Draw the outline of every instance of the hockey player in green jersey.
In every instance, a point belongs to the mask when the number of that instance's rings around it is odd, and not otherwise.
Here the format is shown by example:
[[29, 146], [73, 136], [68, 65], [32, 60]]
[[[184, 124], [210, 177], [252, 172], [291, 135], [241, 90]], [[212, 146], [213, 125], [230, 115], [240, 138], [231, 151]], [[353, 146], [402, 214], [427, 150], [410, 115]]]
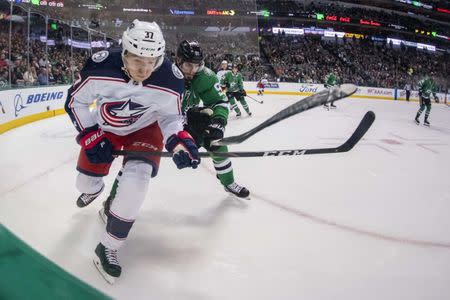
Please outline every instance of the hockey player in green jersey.
[[426, 108], [424, 123], [425, 126], [431, 126], [428, 119], [430, 114], [431, 106], [431, 102], [430, 98], [432, 94], [436, 102], [440, 101], [436, 95], [437, 87], [434, 81], [430, 77], [426, 77], [419, 82], [419, 91], [420, 107], [416, 115], [415, 121], [418, 126], [420, 123], [419, 117]]
[[[222, 91], [219, 81], [215, 73], [208, 68], [204, 66], [204, 59], [202, 50], [197, 41], [185, 41], [180, 43], [177, 52], [177, 65], [182, 72], [185, 78], [185, 86], [186, 90], [182, 103], [182, 110], [186, 113], [187, 121], [185, 128], [192, 136], [199, 147], [202, 146], [209, 151], [218, 152], [228, 152], [228, 146], [214, 146], [212, 143], [223, 138], [229, 112], [229, 104], [226, 96]], [[242, 198], [246, 198], [250, 195], [249, 190], [235, 182], [232, 165], [229, 158], [223, 158], [212, 156], [213, 163], [216, 171], [217, 176], [226, 191]], [[241, 83], [240, 87], [242, 91], [242, 77], [240, 77]], [[232, 72], [227, 72], [226, 76]]]
[[[180, 77], [184, 75], [185, 81], [185, 93], [182, 102], [182, 110], [186, 116], [187, 122], [184, 129], [189, 132], [195, 141], [198, 147], [202, 146], [209, 151], [218, 152], [228, 152], [228, 146], [213, 146], [212, 142], [223, 138], [229, 112], [229, 104], [227, 99], [220, 86], [219, 81], [215, 73], [208, 68], [204, 66], [204, 59], [202, 50], [197, 42], [190, 42], [186, 40], [180, 43], [177, 52], [176, 64], [181, 72]], [[249, 198], [249, 190], [235, 182], [232, 164], [229, 158], [224, 158], [212, 156], [213, 163], [216, 171], [216, 175], [226, 191], [240, 198]], [[107, 199], [103, 204], [103, 208], [98, 212], [100, 217], [106, 224], [111, 205], [114, 200], [117, 190], [120, 185], [122, 171], [119, 171], [109, 195]]]
[[252, 114], [246, 101], [244, 97], [247, 95], [245, 89], [244, 91], [242, 75], [239, 71], [238, 65], [233, 63], [231, 72], [226, 73], [223, 77], [220, 83], [222, 87], [227, 89], [226, 94], [231, 106], [230, 109], [235, 111], [237, 117], [241, 117], [241, 112], [235, 100], [239, 101], [249, 116], [253, 115]]
[[[335, 74], [331, 72], [325, 76], [324, 83], [324, 87], [327, 88], [327, 89], [337, 85], [338, 83], [338, 78]], [[336, 108], [335, 104], [334, 106], [334, 101], [332, 101], [329, 108], [328, 103], [325, 103], [324, 106], [327, 110], [331, 107], [332, 108]]]

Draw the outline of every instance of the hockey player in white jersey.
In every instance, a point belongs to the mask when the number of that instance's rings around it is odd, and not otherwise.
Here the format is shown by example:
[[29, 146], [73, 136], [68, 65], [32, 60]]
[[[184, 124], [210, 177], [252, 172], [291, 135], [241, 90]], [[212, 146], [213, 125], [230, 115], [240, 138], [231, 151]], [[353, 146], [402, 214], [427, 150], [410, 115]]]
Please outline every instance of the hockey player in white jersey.
[[264, 74], [262, 78], [258, 81], [257, 86], [258, 91], [257, 95], [262, 96], [263, 96], [265, 87], [268, 83], [268, 75], [266, 74]]
[[[87, 62], [81, 73], [80, 79], [69, 89], [65, 108], [79, 133], [76, 140], [81, 146], [77, 166], [79, 173], [76, 180], [76, 186], [81, 193], [77, 201], [79, 208], [89, 204], [100, 195], [104, 188], [102, 176], [107, 176], [114, 157], [112, 151], [116, 149], [135, 151], [162, 151], [164, 141], [166, 149], [173, 152], [173, 160], [179, 169], [188, 167], [196, 168], [200, 161], [197, 147], [191, 136], [183, 128], [183, 119], [181, 109], [181, 102], [184, 89], [183, 75], [177, 67], [164, 57], [165, 41], [158, 25], [154, 22], [142, 22], [135, 19], [122, 35], [122, 49], [118, 51], [101, 51], [94, 54]], [[136, 218], [147, 193], [150, 178], [157, 175], [160, 158], [152, 156], [139, 156], [125, 155], [123, 163], [121, 181], [115, 199], [110, 208], [105, 232], [95, 250], [94, 262], [100, 272], [110, 284], [121, 274], [121, 268], [116, 253], [125, 241]], [[88, 107], [96, 99], [96, 108], [91, 112]]]
[[228, 68], [228, 62], [225, 60], [224, 59], [221, 63], [220, 67], [221, 69], [216, 73], [220, 83], [222, 80], [222, 79], [226, 73], [230, 71]]

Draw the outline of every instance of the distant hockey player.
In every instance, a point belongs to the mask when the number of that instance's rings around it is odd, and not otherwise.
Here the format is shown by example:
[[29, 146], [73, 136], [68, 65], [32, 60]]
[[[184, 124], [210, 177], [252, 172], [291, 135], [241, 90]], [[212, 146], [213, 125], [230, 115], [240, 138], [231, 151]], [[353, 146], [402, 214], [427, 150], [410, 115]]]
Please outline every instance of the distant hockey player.
[[[79, 133], [76, 139], [81, 148], [78, 159], [76, 186], [81, 193], [77, 201], [78, 207], [85, 207], [98, 197], [104, 188], [103, 176], [107, 175], [114, 159], [112, 152], [115, 148], [134, 151], [162, 151], [164, 141], [166, 149], [173, 152], [173, 160], [179, 169], [188, 167], [196, 168], [200, 161], [196, 144], [188, 132], [183, 130], [183, 118], [181, 110], [181, 100], [184, 90], [183, 75], [177, 66], [164, 57], [165, 41], [158, 25], [154, 22], [142, 22], [135, 19], [122, 35], [122, 51], [101, 51], [94, 54], [87, 62], [81, 73], [80, 78], [69, 90], [65, 108]], [[115, 199], [110, 208], [105, 231], [95, 250], [94, 263], [102, 275], [110, 284], [121, 275], [121, 267], [118, 260], [117, 251], [124, 243], [147, 193], [150, 178], [157, 175], [160, 157], [124, 155], [121, 180], [116, 192]], [[91, 112], [88, 107], [96, 98], [96, 109]]]
[[228, 71], [228, 62], [225, 60], [224, 60], [221, 62], [220, 69], [217, 73], [217, 76], [220, 83], [222, 79], [226, 73], [230, 71], [229, 69]]
[[431, 126], [428, 119], [430, 114], [431, 108], [431, 96], [432, 94], [436, 102], [440, 102], [436, 95], [437, 87], [435, 82], [430, 77], [426, 77], [418, 83], [419, 87], [419, 91], [420, 107], [416, 115], [415, 121], [418, 126], [420, 123], [419, 117], [426, 108], [424, 123], [425, 126]]
[[[332, 72], [325, 76], [324, 83], [324, 87], [327, 88], [327, 89], [337, 85], [338, 83], [338, 77]], [[334, 109], [337, 107], [334, 105], [334, 101], [333, 100], [330, 104], [330, 106], [328, 106], [328, 103], [325, 103], [324, 106], [328, 111], [330, 107]]]
[[258, 81], [257, 85], [257, 89], [258, 89], [257, 95], [262, 96], [263, 96], [265, 87], [268, 83], [268, 75], [266, 74], [264, 74], [262, 78]]
[[225, 74], [220, 83], [222, 87], [226, 87], [227, 91], [226, 94], [231, 105], [231, 109], [235, 111], [237, 117], [241, 117], [241, 112], [237, 104], [236, 100], [239, 101], [249, 116], [253, 115], [252, 114], [246, 101], [244, 97], [247, 95], [245, 89], [244, 91], [242, 74], [239, 71], [239, 66], [233, 63], [232, 67], [232, 71]]
[[404, 87], [406, 94], [406, 101], [408, 101], [409, 103], [410, 99], [410, 98], [412, 86], [410, 83], [406, 83]]

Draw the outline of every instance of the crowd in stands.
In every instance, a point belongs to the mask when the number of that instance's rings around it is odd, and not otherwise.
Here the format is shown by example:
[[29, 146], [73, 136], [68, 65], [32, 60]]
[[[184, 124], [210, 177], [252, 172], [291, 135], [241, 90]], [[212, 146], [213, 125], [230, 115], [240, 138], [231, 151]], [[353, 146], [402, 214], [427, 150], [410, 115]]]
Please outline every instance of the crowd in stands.
[[44, 44], [37, 40], [30, 41], [30, 50], [28, 54], [26, 39], [24, 35], [16, 31], [12, 37], [11, 61], [8, 52], [9, 46], [9, 35], [3, 31], [0, 31], [0, 88], [9, 86], [9, 79], [8, 66], [11, 65], [11, 85], [16, 86], [44, 85], [53, 84], [66, 84], [71, 83], [73, 78], [77, 78], [79, 72], [82, 68], [87, 55], [86, 51], [77, 50], [73, 51], [73, 60], [71, 63], [71, 52], [69, 47], [64, 45], [59, 45], [52, 47], [48, 47], [48, 59], [46, 59]]
[[[372, 41], [368, 35], [365, 39], [325, 39], [320, 36], [290, 36], [283, 34], [260, 34], [256, 31], [233, 33], [229, 30], [214, 32], [195, 31], [195, 26], [175, 27], [160, 21], [166, 40], [166, 53], [169, 58], [174, 59], [178, 43], [184, 39], [200, 41], [206, 55], [205, 65], [216, 72], [222, 60], [238, 64], [246, 80], [258, 80], [265, 74], [269, 74], [269, 79], [275, 81], [322, 83], [325, 75], [333, 70], [345, 82], [350, 82], [360, 85], [386, 87], [402, 87], [407, 83], [414, 83], [427, 74], [433, 76], [441, 87], [447, 89], [449, 85], [449, 52], [430, 53], [407, 47], [395, 48], [389, 43]], [[45, 54], [45, 44], [37, 38], [44, 32], [37, 26], [32, 27], [39, 32], [34, 33], [28, 51], [26, 39], [26, 24], [15, 24], [12, 36], [11, 60], [9, 60], [9, 23], [0, 20], [0, 86], [9, 86], [9, 75], [13, 86], [30, 85], [65, 84], [71, 83], [78, 75], [91, 51], [68, 47], [62, 40], [68, 35], [68, 27], [61, 26], [58, 30], [49, 32], [51, 38], [56, 40], [56, 45], [47, 47], [49, 53]], [[314, 1], [301, 4], [294, 1], [278, 1], [277, 10], [298, 10], [307, 14], [314, 13], [319, 10], [325, 13], [343, 14], [350, 13], [349, 8], [334, 3], [320, 4]], [[373, 10], [373, 15], [366, 16], [368, 12], [352, 8], [351, 13], [356, 16], [360, 15], [382, 21], [391, 22], [395, 16]], [[188, 5], [204, 5], [204, 0], [191, 0]], [[229, 27], [238, 26], [242, 21], [229, 22]], [[254, 1], [244, 1], [243, 6], [250, 7]], [[407, 21], [396, 21], [407, 27]], [[216, 25], [224, 25], [222, 18]], [[118, 5], [118, 0], [110, 3]], [[11, 75], [7, 72], [11, 65]], [[80, 35], [74, 32], [76, 38]]]
[[374, 42], [369, 39], [344, 39], [340, 41], [334, 39], [326, 40], [313, 36], [298, 37], [281, 35], [265, 36], [261, 43], [261, 52], [265, 54], [274, 70], [275, 79], [281, 81], [316, 83], [322, 83], [326, 73], [335, 72], [343, 82], [350, 82], [365, 86], [392, 87], [402, 87], [407, 83], [416, 82], [425, 75], [433, 76], [438, 83], [443, 89], [449, 86], [450, 70], [450, 58], [448, 53], [432, 53], [408, 47], [393, 48], [392, 44]]

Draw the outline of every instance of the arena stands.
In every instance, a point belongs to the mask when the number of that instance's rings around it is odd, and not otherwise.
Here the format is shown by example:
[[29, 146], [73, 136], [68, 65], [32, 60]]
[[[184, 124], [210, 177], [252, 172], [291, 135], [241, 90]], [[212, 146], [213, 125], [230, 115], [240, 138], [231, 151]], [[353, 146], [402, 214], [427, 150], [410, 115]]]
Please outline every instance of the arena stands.
[[[446, 13], [437, 11], [439, 7], [445, 8], [445, 4], [439, 1], [421, 1], [429, 4], [432, 9], [411, 7], [397, 1], [378, 0], [377, 5], [369, 6], [367, 1], [321, 1], [317, 0], [303, 1], [215, 1], [195, 0], [187, 1], [168, 0], [156, 1], [99, 1], [100, 10], [74, 9], [77, 4], [67, 1], [64, 9], [36, 9], [28, 21], [26, 5], [14, 5], [13, 15], [23, 18], [12, 23], [11, 50], [9, 54], [9, 1], [0, 1], [0, 44], [0, 87], [71, 83], [91, 53], [103, 49], [106, 43], [91, 49], [92, 41], [108, 41], [117, 46], [120, 34], [134, 18], [158, 21], [165, 35], [167, 44], [166, 50], [167, 56], [173, 59], [177, 45], [182, 39], [199, 40], [206, 54], [205, 65], [216, 71], [222, 59], [239, 64], [246, 80], [258, 80], [266, 72], [272, 81], [320, 83], [328, 72], [335, 71], [343, 81], [369, 86], [390, 87], [402, 87], [408, 82], [416, 82], [425, 75], [433, 75], [443, 91], [449, 88], [450, 24]], [[236, 16], [212, 17], [204, 13], [208, 7], [217, 10], [233, 10]], [[273, 33], [273, 27], [293, 28], [303, 30], [303, 34]], [[148, 13], [124, 13], [124, 9], [140, 9], [148, 6]], [[170, 9], [186, 10], [196, 15], [175, 14]], [[255, 16], [255, 11], [269, 11], [269, 16]], [[30, 41], [27, 41], [27, 22], [31, 24]], [[387, 38], [408, 41], [400, 44], [395, 44]], [[432, 50], [420, 49], [416, 43], [423, 43]], [[49, 27], [45, 30], [45, 14], [49, 14]], [[75, 46], [75, 42], [84, 43], [89, 46]], [[331, 33], [331, 37], [323, 35], [325, 30]], [[372, 21], [367, 24], [360, 20]]]

